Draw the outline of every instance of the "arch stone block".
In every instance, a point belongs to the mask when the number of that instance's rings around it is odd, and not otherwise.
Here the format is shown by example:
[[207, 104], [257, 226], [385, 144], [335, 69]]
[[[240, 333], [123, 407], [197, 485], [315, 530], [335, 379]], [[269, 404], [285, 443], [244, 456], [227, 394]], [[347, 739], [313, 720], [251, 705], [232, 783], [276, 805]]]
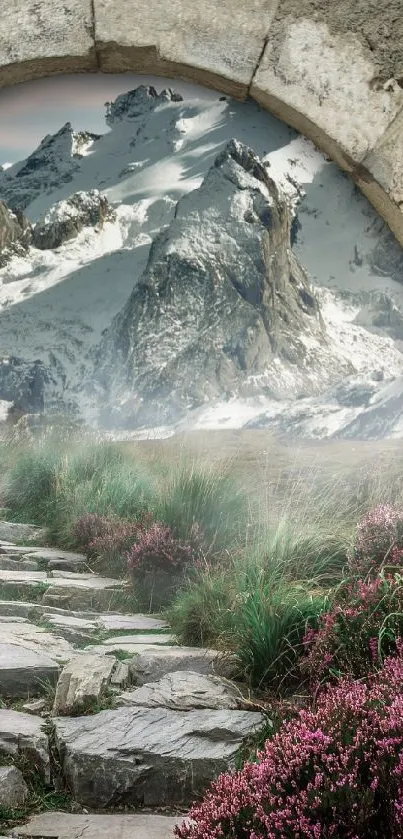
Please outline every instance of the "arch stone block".
[[95, 18], [95, 32], [100, 68], [107, 72], [130, 70], [145, 73], [155, 73], [169, 77], [177, 76], [206, 85], [240, 98], [245, 98], [264, 45], [265, 37], [279, 0], [249, 0], [248, 4], [235, 0], [207, 0], [197, 3], [192, 0], [121, 0], [94, 0]]
[[94, 71], [98, 69], [93, 33], [93, 17], [91, 0], [3, 0], [0, 5], [0, 87], [57, 73], [64, 73]]
[[[350, 174], [389, 224], [399, 239], [403, 242], [403, 217], [396, 202], [397, 192], [393, 184], [401, 180], [403, 173], [403, 155], [389, 138], [397, 133], [393, 126], [400, 124], [403, 105], [403, 20], [401, 0], [341, 0], [282, 0], [272, 21], [265, 47], [250, 89], [251, 96], [269, 110], [309, 137], [346, 171]], [[393, 166], [386, 163], [392, 152]], [[377, 172], [382, 173], [382, 181], [378, 180]]]

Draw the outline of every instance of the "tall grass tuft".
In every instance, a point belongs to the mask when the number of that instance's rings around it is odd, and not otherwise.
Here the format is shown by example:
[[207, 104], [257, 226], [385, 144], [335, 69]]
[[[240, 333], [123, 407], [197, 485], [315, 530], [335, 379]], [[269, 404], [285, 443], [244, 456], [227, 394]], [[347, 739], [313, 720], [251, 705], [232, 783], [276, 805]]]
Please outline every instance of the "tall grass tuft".
[[248, 516], [248, 506], [245, 494], [233, 479], [228, 467], [223, 466], [219, 469], [213, 469], [207, 466], [193, 462], [184, 462], [172, 470], [170, 475], [161, 482], [154, 509], [155, 518], [170, 527], [177, 538], [189, 539], [195, 525], [199, 526], [206, 547], [210, 552], [232, 547], [244, 538]]

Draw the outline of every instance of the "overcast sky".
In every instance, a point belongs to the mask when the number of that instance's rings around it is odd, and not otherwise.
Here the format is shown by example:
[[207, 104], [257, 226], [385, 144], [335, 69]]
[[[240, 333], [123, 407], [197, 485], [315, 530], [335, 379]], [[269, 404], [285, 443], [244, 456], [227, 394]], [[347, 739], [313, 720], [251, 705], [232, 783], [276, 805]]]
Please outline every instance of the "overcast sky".
[[204, 97], [215, 98], [218, 94], [200, 87], [171, 79], [165, 79], [135, 75], [79, 74], [81, 75], [58, 76], [47, 79], [15, 85], [0, 91], [0, 164], [17, 161], [24, 158], [35, 149], [46, 134], [54, 133], [69, 120], [77, 131], [85, 129], [101, 133], [107, 130], [104, 120], [104, 103], [114, 99], [118, 95], [142, 84], [153, 84], [159, 92], [165, 87], [172, 87], [183, 94], [187, 93]]

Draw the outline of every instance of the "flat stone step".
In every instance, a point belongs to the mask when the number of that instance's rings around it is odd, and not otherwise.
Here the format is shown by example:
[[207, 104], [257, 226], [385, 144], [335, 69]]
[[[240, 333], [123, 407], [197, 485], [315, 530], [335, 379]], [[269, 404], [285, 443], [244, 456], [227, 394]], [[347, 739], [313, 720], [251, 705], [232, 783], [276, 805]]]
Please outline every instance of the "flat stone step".
[[18, 568], [11, 570], [0, 570], [0, 583], [13, 583], [17, 584], [30, 583], [47, 583], [48, 579], [45, 571], [29, 571]]
[[43, 608], [41, 604], [27, 601], [3, 600], [0, 600], [0, 616], [18, 617], [22, 617], [33, 620], [38, 620], [41, 616], [43, 612]]
[[61, 578], [51, 580], [51, 584], [41, 599], [45, 607], [60, 607], [66, 610], [101, 612], [107, 611], [111, 607], [120, 606], [123, 598], [130, 598], [130, 591], [128, 587], [115, 579], [91, 576], [91, 578], [79, 579], [69, 579]]
[[43, 548], [35, 546], [24, 546], [6, 545], [0, 542], [0, 555], [6, 554], [22, 562], [30, 560], [39, 562], [42, 567], [51, 570], [55, 569], [74, 572], [88, 570], [88, 562], [86, 556], [82, 554], [73, 552], [60, 550], [56, 548]]
[[246, 707], [236, 687], [217, 677], [203, 675], [195, 672], [185, 671], [177, 671], [169, 674], [156, 682], [147, 684], [139, 688], [124, 691], [117, 699], [118, 706], [136, 706], [150, 708], [167, 708], [178, 711], [187, 711], [205, 708], [220, 710], [226, 709], [237, 710]]
[[[42, 656], [53, 659], [57, 662], [64, 662], [68, 660], [74, 652], [74, 649], [68, 641], [46, 630], [39, 626], [25, 622], [8, 622], [1, 625], [1, 642], [4, 644], [10, 644], [18, 646], [37, 653]], [[1, 690], [1, 678], [0, 680], [0, 692]]]
[[96, 809], [114, 808], [120, 805], [153, 807], [174, 806], [186, 807], [196, 798], [203, 794], [210, 783], [222, 772], [234, 768], [239, 748], [264, 723], [262, 714], [245, 711], [221, 711], [207, 710], [180, 712], [159, 708], [122, 708], [84, 717], [54, 719], [56, 738], [64, 776], [75, 799], [84, 806]]
[[2, 570], [0, 574], [0, 590], [3, 601], [7, 599], [7, 595], [14, 600], [21, 592], [21, 598], [41, 602], [44, 606], [59, 607], [76, 610], [106, 611], [113, 600], [113, 595], [129, 592], [127, 584], [118, 580], [91, 574], [79, 574], [63, 572], [54, 572], [62, 577], [47, 576], [46, 572], [38, 571]]
[[88, 839], [172, 839], [174, 827], [184, 822], [184, 817], [175, 818], [171, 816], [139, 814], [93, 815], [85, 814], [81, 815], [55, 812], [48, 812], [36, 816], [25, 825], [18, 827], [18, 836], [25, 837], [47, 839]]
[[167, 622], [160, 618], [141, 614], [114, 614], [103, 614], [99, 616], [98, 623], [100, 627], [108, 631], [118, 631], [122, 630], [133, 631], [145, 631], [163, 629], [169, 628]]
[[132, 644], [129, 651], [134, 654], [132, 660], [129, 664], [130, 673], [134, 684], [141, 686], [147, 683], [157, 681], [169, 673], [180, 671], [193, 671], [203, 675], [219, 675], [230, 679], [234, 673], [234, 664], [222, 656], [219, 651], [181, 646], [169, 646]]
[[0, 555], [0, 570], [38, 571], [39, 567], [38, 562], [34, 559], [26, 559], [22, 558], [18, 559], [14, 559], [8, 555]]
[[48, 625], [56, 635], [60, 635], [69, 641], [74, 644], [80, 644], [84, 643], [89, 644], [99, 632], [95, 622], [80, 618], [68, 615], [56, 615], [50, 614], [45, 611], [42, 617], [42, 621]]
[[167, 633], [163, 634], [157, 633], [139, 634], [123, 635], [119, 635], [113, 638], [109, 638], [102, 642], [102, 646], [115, 649], [135, 645], [134, 653], [136, 650], [137, 645], [171, 645], [175, 643], [176, 639], [172, 634]]

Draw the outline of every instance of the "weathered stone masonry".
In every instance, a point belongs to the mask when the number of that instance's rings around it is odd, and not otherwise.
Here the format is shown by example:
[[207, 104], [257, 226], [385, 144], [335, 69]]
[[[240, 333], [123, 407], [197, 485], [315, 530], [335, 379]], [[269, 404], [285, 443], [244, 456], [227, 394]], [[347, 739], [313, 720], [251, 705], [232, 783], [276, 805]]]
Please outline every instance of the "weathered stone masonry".
[[201, 5], [189, 0], [82, 0], [10, 0], [0, 8], [0, 87], [55, 74], [75, 72], [138, 72], [195, 81], [241, 99], [250, 95], [270, 111], [308, 136], [350, 174], [403, 244], [403, 0], [315, 0], [227, 0], [205, 0]]

